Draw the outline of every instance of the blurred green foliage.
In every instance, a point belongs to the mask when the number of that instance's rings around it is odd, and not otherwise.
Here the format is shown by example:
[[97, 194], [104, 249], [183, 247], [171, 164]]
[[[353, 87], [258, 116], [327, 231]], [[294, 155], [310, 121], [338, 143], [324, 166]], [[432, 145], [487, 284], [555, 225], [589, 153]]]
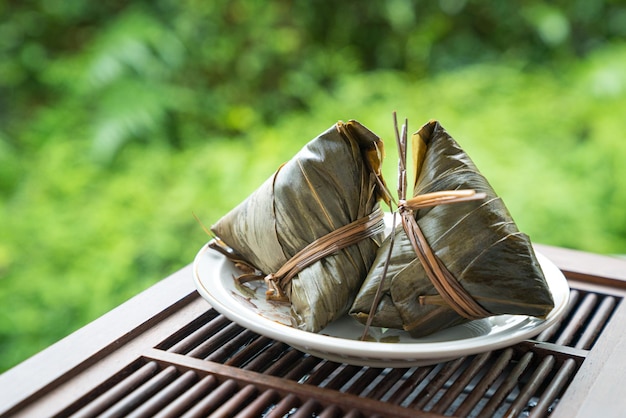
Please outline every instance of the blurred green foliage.
[[626, 142], [621, 138], [626, 127], [626, 7], [617, 1], [483, 2], [468, 0], [357, 2], [245, 1], [241, 0], [100, 2], [48, 0], [0, 1], [0, 307], [0, 371], [14, 365], [191, 261], [207, 238], [192, 217], [192, 210], [208, 225], [240, 201], [310, 139], [340, 119], [357, 119], [388, 140], [387, 176], [393, 185], [395, 168], [391, 129], [391, 111], [407, 117], [413, 131], [430, 118], [438, 118], [473, 158], [508, 205], [519, 226], [537, 242], [605, 253], [626, 253]]

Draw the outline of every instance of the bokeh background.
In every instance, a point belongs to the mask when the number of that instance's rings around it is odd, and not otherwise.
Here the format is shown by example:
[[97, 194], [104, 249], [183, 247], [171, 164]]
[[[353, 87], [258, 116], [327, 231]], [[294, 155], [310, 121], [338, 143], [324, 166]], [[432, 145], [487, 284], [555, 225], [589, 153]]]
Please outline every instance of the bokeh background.
[[[626, 254], [626, 8], [620, 0], [578, 0], [489, 2], [465, 0], [363, 2], [359, 1], [146, 0], [97, 2], [82, 0], [0, 0], [0, 372], [10, 367], [85, 324], [188, 263], [208, 238], [192, 216], [193, 212], [208, 226], [244, 198], [307, 142], [339, 120], [357, 119], [384, 138], [393, 150], [392, 111], [408, 119], [412, 132], [430, 119], [438, 119], [471, 156], [507, 204], [520, 228], [536, 242], [608, 254]], [[391, 151], [387, 160], [388, 181], [394, 185], [395, 160]]]

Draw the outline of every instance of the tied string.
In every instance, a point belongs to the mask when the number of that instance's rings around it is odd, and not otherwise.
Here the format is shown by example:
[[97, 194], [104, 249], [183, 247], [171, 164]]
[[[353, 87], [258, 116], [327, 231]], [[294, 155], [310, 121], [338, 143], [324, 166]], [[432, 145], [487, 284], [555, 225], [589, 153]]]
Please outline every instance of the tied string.
[[[285, 289], [295, 275], [310, 265], [340, 250], [383, 232], [385, 228], [382, 209], [378, 208], [370, 214], [333, 231], [312, 242], [297, 253], [284, 264], [277, 272], [266, 275], [264, 279], [267, 285], [266, 298], [270, 300], [289, 302]], [[238, 278], [239, 281], [249, 281], [263, 277], [257, 274], [253, 278], [249, 275], [246, 279]]]
[[217, 237], [209, 242], [209, 247], [219, 252], [236, 265], [243, 273], [234, 279], [240, 284], [263, 279], [267, 284], [266, 299], [283, 302], [289, 302], [289, 298], [284, 290], [294, 276], [312, 264], [328, 256], [363, 240], [374, 236], [384, 231], [385, 227], [383, 211], [378, 206], [372, 213], [335, 230], [317, 239], [302, 249], [291, 258], [275, 273], [265, 274], [234, 251], [225, 243]]
[[[398, 210], [393, 212], [392, 230], [389, 247], [382, 274], [382, 279], [377, 288], [363, 332], [360, 340], [366, 340], [382, 295], [383, 286], [387, 273], [395, 239], [396, 215], [400, 215], [403, 227], [421, 264], [439, 296], [419, 296], [420, 304], [438, 304], [447, 305], [464, 318], [471, 319], [478, 319], [488, 317], [492, 314], [478, 304], [434, 253], [415, 219], [413, 210], [445, 204], [450, 204], [482, 199], [486, 197], [485, 193], [477, 193], [472, 189], [461, 190], [442, 191], [419, 195], [408, 200], [401, 199], [398, 203]], [[399, 195], [403, 196], [402, 190]]]
[[[492, 315], [475, 301], [473, 297], [466, 291], [438, 257], [434, 253], [422, 232], [413, 214], [413, 210], [417, 206], [412, 206], [406, 202], [400, 202], [398, 210], [401, 216], [403, 227], [429, 279], [441, 298], [443, 303], [451, 308], [462, 317], [472, 320], [487, 317]], [[484, 193], [476, 193], [472, 190], [461, 190], [463, 191], [437, 192], [445, 198], [438, 203], [436, 198], [432, 205], [454, 203], [485, 198]], [[420, 304], [436, 303], [436, 297], [420, 296]], [[419, 197], [429, 198], [429, 195], [423, 195]]]

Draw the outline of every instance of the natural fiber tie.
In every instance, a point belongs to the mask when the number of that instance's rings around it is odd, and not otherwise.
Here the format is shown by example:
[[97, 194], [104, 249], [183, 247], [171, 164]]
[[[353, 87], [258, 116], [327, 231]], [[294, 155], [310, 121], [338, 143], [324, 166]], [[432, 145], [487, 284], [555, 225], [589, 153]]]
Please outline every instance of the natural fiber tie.
[[383, 232], [385, 227], [382, 210], [378, 207], [374, 212], [351, 223], [337, 229], [314, 241], [301, 250], [290, 259], [276, 272], [264, 277], [268, 287], [266, 294], [268, 300], [289, 301], [284, 290], [293, 277], [305, 268], [319, 260], [342, 249]]
[[[399, 211], [401, 215], [403, 227], [429, 279], [438, 293], [446, 304], [462, 317], [469, 319], [479, 319], [491, 316], [491, 313], [478, 304], [475, 300], [463, 287], [443, 263], [434, 253], [414, 217], [413, 211], [406, 206], [400, 206]], [[419, 302], [424, 303], [427, 297], [421, 297]]]

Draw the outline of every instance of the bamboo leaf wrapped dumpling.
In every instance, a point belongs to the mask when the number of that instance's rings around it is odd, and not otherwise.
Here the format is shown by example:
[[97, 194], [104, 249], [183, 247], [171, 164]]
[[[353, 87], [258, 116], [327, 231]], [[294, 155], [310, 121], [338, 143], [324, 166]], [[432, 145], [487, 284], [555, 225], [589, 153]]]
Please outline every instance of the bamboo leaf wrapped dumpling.
[[216, 236], [213, 245], [241, 265], [246, 265], [269, 284], [268, 298], [289, 301], [294, 326], [315, 333], [335, 319], [347, 313], [383, 239], [384, 224], [382, 212], [378, 203], [385, 190], [380, 171], [384, 145], [377, 136], [355, 120], [345, 123], [339, 122], [311, 141], [246, 199], [212, 226], [211, 230]]
[[[413, 155], [416, 174], [413, 195], [418, 196], [441, 191], [470, 189], [484, 195], [484, 199], [427, 207], [404, 213], [406, 224], [417, 225], [407, 233], [404, 225], [397, 226], [381, 247], [371, 269], [350, 311], [351, 316], [366, 324], [385, 269], [386, 273], [378, 303], [372, 312], [371, 325], [406, 330], [414, 337], [420, 337], [473, 319], [502, 314], [520, 314], [544, 317], [554, 308], [552, 297], [528, 236], [520, 232], [504, 204], [468, 156], [438, 122], [432, 120], [412, 136]], [[437, 291], [428, 271], [432, 267], [436, 270], [440, 266], [451, 284], [460, 286], [459, 293], [470, 300], [474, 313], [468, 313]], [[432, 261], [421, 260], [411, 236], [422, 235], [427, 250], [432, 250]], [[390, 245], [393, 250], [388, 257]]]

